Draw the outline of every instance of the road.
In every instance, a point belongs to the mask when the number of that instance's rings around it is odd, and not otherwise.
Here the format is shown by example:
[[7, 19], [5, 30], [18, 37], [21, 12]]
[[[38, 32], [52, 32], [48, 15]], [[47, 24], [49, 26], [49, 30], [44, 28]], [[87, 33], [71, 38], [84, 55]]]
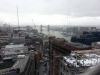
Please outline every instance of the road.
[[47, 72], [43, 72], [44, 68], [45, 68], [43, 64], [44, 63], [41, 63], [39, 71], [39, 75], [43, 75], [47, 74]]

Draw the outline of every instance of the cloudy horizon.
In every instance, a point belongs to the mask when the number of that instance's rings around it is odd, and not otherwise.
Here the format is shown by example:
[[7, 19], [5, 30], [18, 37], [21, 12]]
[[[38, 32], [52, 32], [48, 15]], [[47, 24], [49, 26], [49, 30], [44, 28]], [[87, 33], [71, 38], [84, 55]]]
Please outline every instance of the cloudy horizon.
[[100, 0], [0, 0], [0, 22], [9, 23], [15, 25], [17, 25], [17, 11], [16, 7], [18, 4], [19, 14], [19, 24], [22, 25], [31, 25], [33, 24], [32, 20], [33, 18], [34, 23], [37, 25], [49, 25], [47, 24], [52, 25], [65, 25], [69, 24], [69, 21], [71, 25], [100, 25], [100, 8], [98, 7], [100, 7], [99, 3], [100, 5]]

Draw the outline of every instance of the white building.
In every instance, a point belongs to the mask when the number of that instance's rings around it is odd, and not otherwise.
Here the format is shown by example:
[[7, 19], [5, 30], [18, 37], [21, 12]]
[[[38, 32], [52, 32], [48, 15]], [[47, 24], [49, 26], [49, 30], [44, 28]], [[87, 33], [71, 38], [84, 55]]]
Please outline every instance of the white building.
[[80, 54], [76, 55], [77, 54], [70, 56], [65, 56], [61, 59], [60, 60], [60, 68], [59, 75], [77, 75], [83, 73], [85, 73], [87, 69], [90, 69], [98, 63], [100, 63], [100, 55], [93, 53], [88, 54], [90, 53], [85, 53], [87, 54], [83, 54], [79, 55]]

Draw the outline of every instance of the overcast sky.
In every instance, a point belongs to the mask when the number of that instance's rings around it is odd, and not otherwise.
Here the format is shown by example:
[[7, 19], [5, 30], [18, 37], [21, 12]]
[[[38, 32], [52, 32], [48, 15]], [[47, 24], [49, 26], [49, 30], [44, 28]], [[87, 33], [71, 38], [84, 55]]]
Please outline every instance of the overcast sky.
[[[100, 0], [0, 0], [0, 22], [4, 22], [14, 24], [12, 25], [17, 24], [17, 12], [16, 5], [18, 5], [19, 13], [19, 21], [20, 25], [29, 25], [31, 24], [32, 26], [32, 18], [33, 20], [36, 25], [41, 25], [39, 24], [46, 25], [65, 25], [69, 24], [70, 21], [70, 24], [77, 25], [100, 25]], [[70, 18], [69, 16], [70, 14]]]

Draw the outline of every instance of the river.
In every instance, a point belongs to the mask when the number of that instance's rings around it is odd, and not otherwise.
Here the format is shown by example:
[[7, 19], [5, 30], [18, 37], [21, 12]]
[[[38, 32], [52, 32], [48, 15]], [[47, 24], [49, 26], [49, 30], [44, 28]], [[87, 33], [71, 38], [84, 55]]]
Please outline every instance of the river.
[[[71, 37], [69, 36], [65, 37], [60, 33], [62, 32], [50, 30], [49, 32], [45, 29], [43, 29], [42, 33], [46, 35], [55, 36], [57, 38], [63, 38], [68, 41], [70, 41]], [[40, 30], [37, 31], [42, 32]]]

